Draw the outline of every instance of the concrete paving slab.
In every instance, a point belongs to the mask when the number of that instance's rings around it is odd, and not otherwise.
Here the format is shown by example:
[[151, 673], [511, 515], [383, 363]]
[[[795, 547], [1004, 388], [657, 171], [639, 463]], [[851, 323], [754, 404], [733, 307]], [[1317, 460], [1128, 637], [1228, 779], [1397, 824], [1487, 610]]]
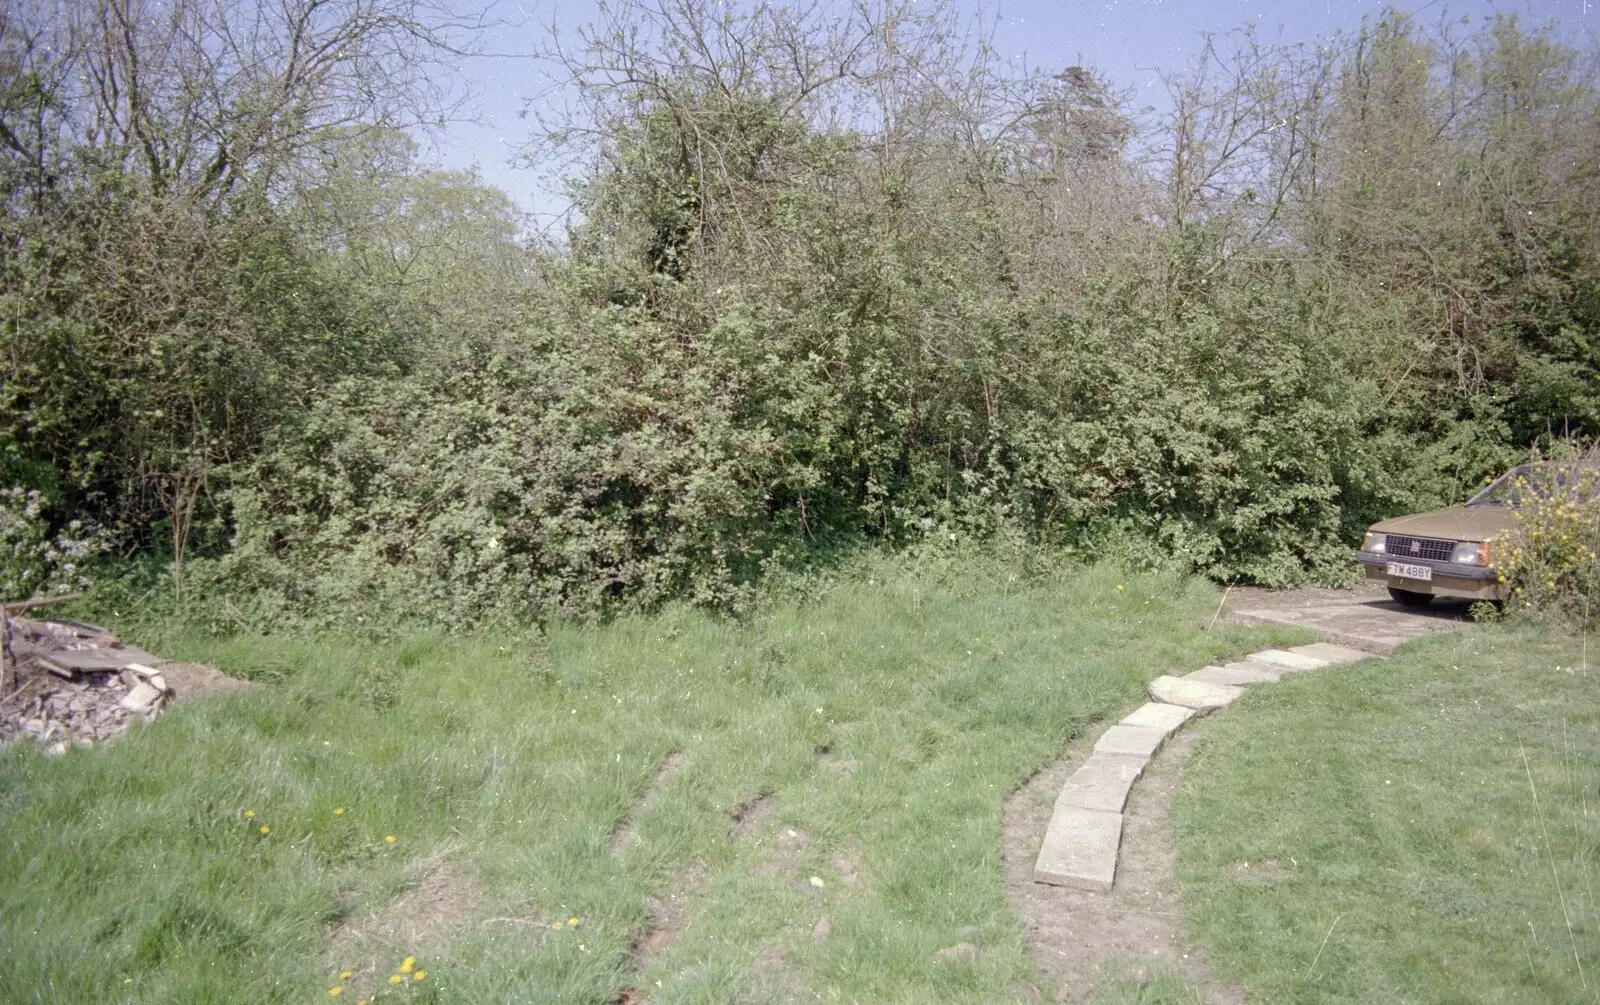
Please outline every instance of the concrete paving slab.
[[1117, 754], [1143, 757], [1147, 759], [1155, 754], [1170, 731], [1157, 728], [1117, 724], [1107, 728], [1093, 748], [1095, 753]]
[[1168, 733], [1180, 727], [1195, 714], [1194, 710], [1183, 706], [1154, 702], [1148, 702], [1120, 721], [1123, 725], [1162, 729]]
[[1346, 663], [1372, 658], [1373, 654], [1363, 650], [1331, 643], [1314, 643], [1288, 648], [1289, 652], [1326, 660], [1331, 665]]
[[1242, 670], [1268, 677], [1275, 682], [1284, 676], [1300, 672], [1279, 664], [1253, 661], [1245, 662], [1232, 662], [1225, 664], [1225, 669], [1236, 670]]
[[1294, 626], [1315, 631], [1335, 643], [1375, 652], [1386, 652], [1417, 637], [1469, 627], [1468, 603], [1438, 599], [1423, 609], [1404, 608], [1392, 601], [1382, 587], [1362, 586], [1352, 589], [1301, 588], [1290, 590], [1272, 590], [1249, 587], [1234, 588], [1229, 597], [1230, 619], [1247, 623]]
[[1239, 687], [1186, 680], [1170, 676], [1161, 676], [1150, 682], [1148, 692], [1153, 699], [1160, 702], [1183, 705], [1202, 713], [1227, 706], [1245, 692]]
[[1042, 883], [1098, 891], [1109, 890], [1114, 882], [1123, 818], [1121, 813], [1058, 806], [1051, 817], [1034, 869], [1034, 881]]
[[1293, 653], [1286, 650], [1270, 649], [1252, 653], [1246, 658], [1246, 662], [1255, 662], [1268, 663], [1294, 671], [1303, 671], [1319, 669], [1329, 665], [1328, 661]]
[[[1246, 686], [1254, 684], [1275, 682], [1280, 679], [1280, 675], [1272, 672], [1255, 669], [1239, 664], [1231, 664], [1226, 667], [1212, 666], [1184, 675], [1182, 679], [1192, 681], [1233, 686]], [[1258, 665], [1266, 668], [1267, 663]]]
[[1095, 810], [1105, 812], [1121, 812], [1125, 804], [1129, 791], [1150, 760], [1143, 756], [1095, 752], [1069, 777], [1056, 801], [1056, 808]]

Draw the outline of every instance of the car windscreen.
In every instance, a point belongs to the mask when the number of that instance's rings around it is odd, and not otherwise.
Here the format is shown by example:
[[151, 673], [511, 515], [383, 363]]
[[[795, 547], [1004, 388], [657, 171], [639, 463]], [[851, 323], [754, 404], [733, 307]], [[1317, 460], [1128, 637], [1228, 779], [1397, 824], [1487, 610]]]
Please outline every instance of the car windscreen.
[[1600, 468], [1584, 465], [1541, 464], [1519, 466], [1497, 480], [1465, 503], [1469, 507], [1518, 507], [1529, 497], [1549, 497], [1562, 492], [1573, 492], [1578, 498], [1589, 499], [1600, 496]]

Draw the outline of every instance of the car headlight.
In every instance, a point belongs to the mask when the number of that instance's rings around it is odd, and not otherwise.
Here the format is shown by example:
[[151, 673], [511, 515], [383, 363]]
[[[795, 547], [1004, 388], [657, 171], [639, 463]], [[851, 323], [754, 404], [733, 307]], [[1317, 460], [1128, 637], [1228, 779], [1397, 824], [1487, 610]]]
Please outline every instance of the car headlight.
[[1386, 554], [1386, 534], [1368, 531], [1365, 536], [1362, 550], [1371, 553]]
[[1451, 563], [1474, 566], [1487, 566], [1489, 562], [1489, 542], [1459, 542], [1454, 548], [1451, 558]]

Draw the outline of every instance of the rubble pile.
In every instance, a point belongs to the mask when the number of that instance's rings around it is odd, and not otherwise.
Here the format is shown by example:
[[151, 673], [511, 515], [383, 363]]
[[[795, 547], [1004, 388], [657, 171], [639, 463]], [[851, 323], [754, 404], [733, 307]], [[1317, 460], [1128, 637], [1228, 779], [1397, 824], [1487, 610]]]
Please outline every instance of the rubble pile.
[[0, 674], [0, 746], [26, 737], [44, 744], [50, 753], [61, 753], [71, 744], [85, 745], [111, 738], [126, 729], [133, 718], [154, 719], [174, 694], [163, 668], [175, 666], [143, 650], [126, 644], [104, 628], [75, 621], [49, 622], [9, 616], [5, 633], [4, 672]]

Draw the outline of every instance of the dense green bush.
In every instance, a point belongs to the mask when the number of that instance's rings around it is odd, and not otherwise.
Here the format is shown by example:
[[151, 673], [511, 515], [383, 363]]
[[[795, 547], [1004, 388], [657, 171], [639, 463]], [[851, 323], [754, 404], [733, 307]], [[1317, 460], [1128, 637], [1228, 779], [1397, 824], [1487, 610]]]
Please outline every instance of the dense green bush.
[[[1254, 303], [1248, 329], [1222, 306], [1173, 322], [1150, 317], [1088, 318], [1035, 305], [1004, 321], [1024, 368], [997, 354], [964, 367], [895, 365], [898, 325], [848, 326], [806, 314], [804, 304], [771, 301], [748, 316], [730, 310], [710, 329], [684, 335], [640, 307], [545, 316], [525, 330], [460, 346], [455, 354], [404, 380], [350, 382], [312, 408], [255, 466], [234, 494], [238, 536], [232, 561], [320, 604], [386, 593], [458, 619], [493, 611], [594, 610], [613, 597], [654, 600], [678, 594], [727, 603], [771, 561], [790, 560], [819, 541], [1019, 531], [1042, 544], [1093, 554], [1113, 546], [1135, 561], [1199, 568], [1221, 578], [1290, 583], [1309, 572], [1337, 578], [1348, 560], [1347, 541], [1381, 511], [1426, 503], [1431, 489], [1408, 451], [1387, 452], [1369, 437], [1372, 393], [1358, 337], [1282, 323]], [[990, 412], [976, 415], [962, 393], [989, 397]]]
[[[1507, 609], [1561, 626], [1594, 626], [1600, 619], [1600, 443], [1583, 448], [1568, 442], [1558, 468], [1536, 468], [1530, 475], [1517, 477], [1513, 485], [1522, 497], [1513, 529], [1494, 543], [1494, 555], [1501, 582], [1507, 589]], [[1535, 453], [1534, 462], [1546, 460]]]
[[[1373, 518], [1459, 500], [1542, 437], [1600, 429], [1600, 88], [1579, 53], [1504, 19], [1460, 39], [1391, 14], [1330, 48], [1207, 47], [1199, 65], [1174, 77], [1169, 115], [1146, 123], [1090, 71], [1019, 72], [998, 65], [939, 14], [892, 4], [876, 22], [765, 7], [731, 12], [693, 0], [672, 15], [624, 0], [575, 46], [550, 53], [577, 115], [541, 137], [567, 154], [578, 212], [564, 242], [536, 251], [517, 246], [510, 204], [466, 175], [418, 170], [409, 144], [360, 115], [307, 129], [215, 199], [170, 183], [86, 132], [52, 146], [77, 173], [65, 189], [6, 155], [4, 460], [8, 482], [52, 489], [55, 525], [81, 513], [121, 526], [132, 545], [180, 556], [191, 534], [206, 557], [196, 581], [251, 597], [236, 616], [379, 604], [453, 620], [585, 612], [676, 596], [736, 605], [765, 570], [868, 540], [897, 544], [999, 534], [1065, 553], [1182, 566], [1225, 580], [1278, 584], [1347, 578], [1352, 543]], [[179, 107], [160, 120], [179, 133], [190, 117]], [[30, 90], [0, 91], [18, 108]]]

